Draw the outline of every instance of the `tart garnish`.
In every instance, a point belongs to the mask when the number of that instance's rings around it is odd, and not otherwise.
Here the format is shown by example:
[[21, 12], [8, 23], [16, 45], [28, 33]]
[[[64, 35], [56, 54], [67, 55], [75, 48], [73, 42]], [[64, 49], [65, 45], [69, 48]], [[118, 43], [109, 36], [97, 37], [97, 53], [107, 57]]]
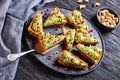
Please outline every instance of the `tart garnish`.
[[57, 26], [61, 25], [65, 25], [67, 22], [66, 18], [64, 16], [58, 7], [54, 8], [50, 15], [44, 23], [44, 27]]
[[50, 48], [60, 43], [62, 43], [65, 37], [66, 36], [60, 35], [55, 36], [49, 33], [44, 33], [46, 34], [43, 34], [39, 37], [38, 38], [37, 42], [36, 42], [34, 47], [38, 53], [39, 51], [40, 53], [45, 51]]
[[71, 25], [75, 28], [77, 28], [81, 30], [82, 32], [87, 33], [88, 33], [88, 30], [85, 28], [89, 28], [88, 27], [85, 20], [82, 15], [81, 12], [80, 12], [76, 10], [75, 10], [71, 12], [67, 15], [66, 19], [67, 18], [69, 24]]
[[102, 49], [96, 48], [95, 46], [91, 46], [90, 44], [90, 46], [86, 46], [82, 44], [77, 44], [76, 47], [79, 52], [87, 59], [92, 63], [95, 64], [97, 64], [101, 58], [102, 53]]
[[80, 29], [76, 29], [75, 42], [78, 43], [90, 45], [91, 43], [91, 45], [95, 45], [99, 43], [100, 41], [100, 40], [95, 38], [95, 37], [92, 36], [92, 34], [84, 33], [82, 33]]
[[36, 37], [44, 33], [43, 30], [42, 17], [42, 15], [40, 11], [37, 11], [35, 15], [28, 28], [28, 30], [29, 34], [35, 37]]
[[62, 32], [65, 37], [65, 42], [66, 50], [70, 51], [72, 48], [73, 43], [74, 41], [75, 33], [75, 29], [65, 28], [62, 27]]
[[88, 66], [88, 64], [81, 59], [77, 57], [68, 51], [66, 50], [64, 50], [61, 54], [58, 60], [58, 64], [59, 63], [67, 67], [72, 67], [77, 68], [86, 69]]

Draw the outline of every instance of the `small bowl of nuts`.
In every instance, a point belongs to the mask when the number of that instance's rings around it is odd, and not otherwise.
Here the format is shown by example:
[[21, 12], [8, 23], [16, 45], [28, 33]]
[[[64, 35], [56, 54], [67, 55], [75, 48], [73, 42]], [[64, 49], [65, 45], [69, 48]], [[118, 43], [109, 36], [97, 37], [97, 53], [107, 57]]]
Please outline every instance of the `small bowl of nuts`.
[[99, 26], [98, 27], [105, 31], [111, 31], [117, 27], [118, 27], [120, 23], [118, 22], [120, 22], [119, 17], [119, 16], [116, 12], [109, 8], [100, 8], [97, 12], [97, 19], [99, 23]]

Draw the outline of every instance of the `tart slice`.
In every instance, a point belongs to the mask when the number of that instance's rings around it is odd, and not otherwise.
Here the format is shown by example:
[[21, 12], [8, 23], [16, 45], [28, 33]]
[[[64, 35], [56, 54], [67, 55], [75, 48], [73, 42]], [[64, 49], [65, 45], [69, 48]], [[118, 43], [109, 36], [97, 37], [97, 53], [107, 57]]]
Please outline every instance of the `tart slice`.
[[[34, 47], [37, 52], [41, 53], [44, 52], [54, 46], [58, 44], [62, 43], [65, 37], [65, 36], [61, 35], [55, 36], [50, 34], [50, 33], [46, 33], [44, 34], [39, 37], [38, 36], [38, 41], [35, 43]], [[43, 53], [43, 54], [44, 54], [45, 53]]]
[[58, 7], [54, 8], [50, 15], [44, 23], [44, 27], [57, 26], [61, 25], [65, 25], [67, 22], [66, 18], [64, 16]]
[[77, 57], [71, 53], [66, 50], [64, 50], [61, 54], [59, 58], [58, 59], [58, 63], [59, 63], [65, 66], [70, 67], [78, 68], [85, 69], [88, 67], [88, 64], [81, 59]]
[[68, 16], [66, 17], [68, 21], [68, 23], [74, 27], [75, 28], [81, 29], [82, 32], [87, 33], [88, 33], [87, 27], [88, 29], [88, 27], [86, 23], [84, 18], [82, 16], [81, 12], [80, 12], [76, 10], [73, 11], [66, 15]]
[[85, 46], [81, 44], [77, 44], [76, 47], [79, 52], [87, 59], [92, 63], [95, 64], [97, 64], [101, 58], [102, 53], [102, 49], [99, 49], [94, 46], [89, 45], [91, 46]]
[[74, 41], [75, 33], [75, 29], [65, 28], [62, 27], [62, 32], [65, 37], [65, 42], [66, 50], [70, 51], [72, 48], [73, 43]]
[[43, 34], [43, 28], [42, 19], [42, 15], [40, 11], [37, 11], [35, 15], [28, 28], [28, 30], [29, 34], [35, 37], [37, 37], [41, 34]]
[[76, 29], [75, 42], [78, 43], [90, 45], [91, 43], [91, 45], [95, 45], [99, 43], [100, 41], [101, 40], [94, 38], [91, 34], [85, 33], [83, 33], [79, 30], [81, 29]]

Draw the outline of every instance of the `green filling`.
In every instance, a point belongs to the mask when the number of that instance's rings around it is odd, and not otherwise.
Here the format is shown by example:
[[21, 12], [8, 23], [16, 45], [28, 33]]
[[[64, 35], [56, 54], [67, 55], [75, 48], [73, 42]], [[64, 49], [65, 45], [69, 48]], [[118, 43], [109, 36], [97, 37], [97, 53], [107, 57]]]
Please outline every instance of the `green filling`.
[[68, 18], [70, 22], [74, 23], [75, 20], [81, 21], [82, 19], [81, 13], [79, 11], [75, 10], [74, 11], [67, 15], [67, 19]]
[[66, 52], [63, 53], [63, 55], [65, 58], [64, 57], [64, 62], [71, 63], [70, 60], [72, 57], [72, 55], [66, 51]]
[[[63, 62], [66, 63], [78, 66], [86, 66], [86, 64], [82, 62], [81, 62], [79, 58], [74, 56], [75, 55], [71, 55], [73, 54], [67, 51], [64, 51], [63, 56], [64, 57]], [[70, 60], [73, 59], [72, 61]]]
[[54, 36], [49, 33], [45, 34], [44, 33], [41, 37], [42, 40], [43, 38], [43, 42], [42, 43], [45, 47], [46, 48], [50, 48], [51, 47], [58, 42], [64, 40], [64, 36], [62, 35]]
[[94, 60], [95, 59], [99, 59], [100, 57], [99, 51], [100, 53], [101, 51], [101, 49], [96, 48], [93, 46], [85, 46], [81, 44], [79, 44], [75, 47], [77, 47], [79, 51], [80, 49], [84, 54], [88, 56], [92, 59]]
[[64, 24], [66, 22], [65, 19], [64, 15], [59, 12], [58, 12], [51, 14], [50, 17], [47, 17], [49, 18], [45, 21], [44, 26], [48, 26], [52, 25], [56, 24], [54, 25]]
[[77, 65], [81, 65], [79, 60], [78, 59], [74, 59], [76, 60], [73, 60], [73, 64]]
[[80, 28], [78, 29], [83, 29], [80, 31], [87, 33], [89, 32], [84, 28], [87, 28], [87, 24], [84, 22], [81, 21], [85, 20], [81, 15], [81, 13], [79, 11], [75, 10], [73, 11], [69, 14], [68, 13], [67, 17], [70, 23], [72, 23], [76, 26]]
[[80, 32], [76, 32], [76, 35], [75, 40], [78, 44], [79, 42], [92, 43], [98, 43], [99, 41], [99, 40], [92, 37], [88, 34], [85, 34]]
[[43, 32], [42, 23], [42, 15], [41, 14], [37, 15], [37, 16], [34, 20], [32, 25], [32, 29], [36, 32], [38, 33]]
[[72, 47], [73, 41], [74, 43], [75, 30], [76, 29], [63, 28], [63, 35], [66, 36], [66, 40], [68, 49], [71, 49]]

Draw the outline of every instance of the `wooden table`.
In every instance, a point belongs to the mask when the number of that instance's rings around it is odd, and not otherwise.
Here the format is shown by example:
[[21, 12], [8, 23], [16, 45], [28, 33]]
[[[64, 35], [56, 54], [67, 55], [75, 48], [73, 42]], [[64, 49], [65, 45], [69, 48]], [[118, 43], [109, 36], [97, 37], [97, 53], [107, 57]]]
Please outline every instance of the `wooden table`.
[[[33, 56], [28, 54], [20, 58], [20, 60], [17, 71], [15, 78], [15, 80], [120, 80], [120, 26], [111, 32], [101, 33], [105, 43], [105, 52], [103, 60], [99, 67], [95, 69], [95, 70], [88, 74], [80, 76], [70, 76], [61, 74], [54, 71], [45, 66], [41, 63]], [[92, 20], [95, 15], [96, 11], [101, 7], [109, 7], [115, 10], [120, 16], [120, 0], [90, 0], [90, 2], [88, 3], [84, 3], [88, 6], [84, 9], [80, 11], [89, 19], [94, 23], [97, 20]], [[76, 9], [78, 9], [79, 4], [75, 2], [77, 1], [75, 0], [56, 0], [55, 2], [48, 4], [45, 5], [45, 7], [54, 7], [56, 6], [73, 10]], [[101, 4], [101, 6], [93, 8], [92, 5], [95, 1], [100, 2]], [[22, 47], [26, 46], [24, 44], [24, 38], [22, 41], [24, 46]], [[22, 48], [22, 50], [25, 50], [25, 48]]]

